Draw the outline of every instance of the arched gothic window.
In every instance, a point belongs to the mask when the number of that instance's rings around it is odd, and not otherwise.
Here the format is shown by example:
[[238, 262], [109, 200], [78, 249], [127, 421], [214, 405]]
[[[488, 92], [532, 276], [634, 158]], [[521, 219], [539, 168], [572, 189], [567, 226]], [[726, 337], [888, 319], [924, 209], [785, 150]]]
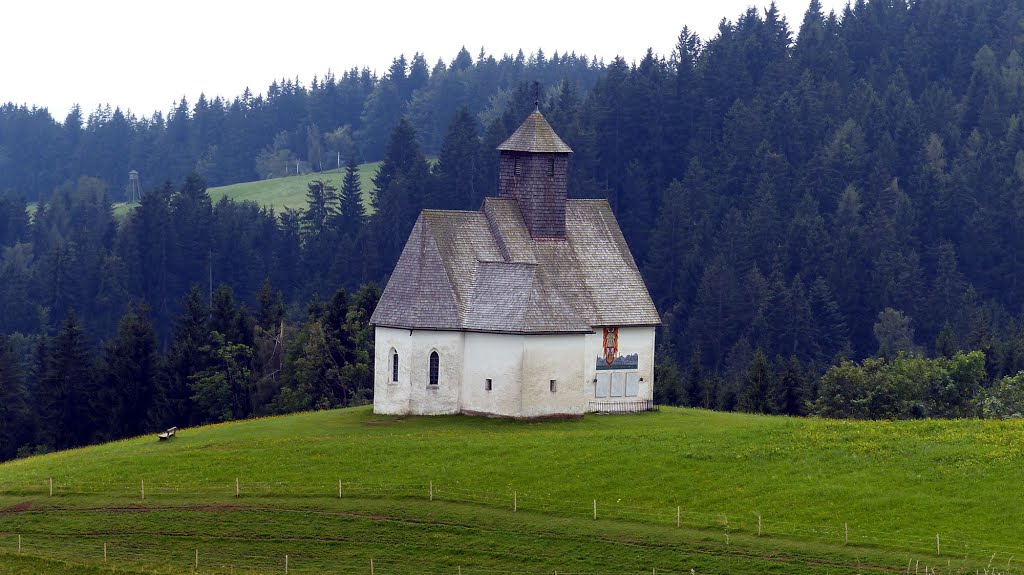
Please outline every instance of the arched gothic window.
[[437, 386], [439, 377], [439, 358], [438, 353], [435, 351], [431, 353], [429, 361], [429, 384], [433, 386]]
[[399, 374], [399, 358], [396, 350], [392, 349], [392, 382], [398, 382]]

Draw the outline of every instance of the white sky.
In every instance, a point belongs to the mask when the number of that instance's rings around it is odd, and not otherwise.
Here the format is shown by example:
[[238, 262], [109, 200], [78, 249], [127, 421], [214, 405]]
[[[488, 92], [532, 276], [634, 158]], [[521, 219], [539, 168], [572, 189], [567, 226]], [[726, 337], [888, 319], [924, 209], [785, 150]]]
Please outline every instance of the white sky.
[[[396, 55], [422, 52], [431, 66], [440, 58], [449, 63], [463, 44], [475, 58], [481, 47], [497, 57], [521, 49], [527, 54], [541, 47], [547, 55], [569, 51], [609, 59], [620, 54], [629, 62], [641, 59], [648, 47], [667, 56], [685, 24], [705, 39], [713, 36], [722, 17], [734, 20], [750, 5], [767, 6], [760, 0], [693, 0], [572, 3], [530, 0], [499, 2], [452, 0], [403, 2], [394, 0], [330, 1], [296, 0], [277, 2], [210, 0], [88, 0], [5, 0], [0, 7], [0, 101], [46, 107], [61, 122], [73, 103], [80, 103], [86, 116], [102, 102], [148, 116], [156, 109], [166, 112], [184, 95], [191, 106], [201, 92], [231, 98], [248, 88], [262, 94], [274, 79], [298, 77], [305, 86], [331, 68], [337, 74], [354, 66], [367, 66], [382, 74]], [[810, 0], [775, 0], [795, 33]], [[847, 0], [823, 0], [824, 9], [840, 11]]]

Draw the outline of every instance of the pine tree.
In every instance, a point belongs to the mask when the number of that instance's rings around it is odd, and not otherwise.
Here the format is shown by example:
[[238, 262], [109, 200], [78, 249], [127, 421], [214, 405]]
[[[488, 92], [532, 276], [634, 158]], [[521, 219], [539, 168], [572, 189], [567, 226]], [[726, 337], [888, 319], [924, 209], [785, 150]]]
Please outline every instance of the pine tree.
[[479, 124], [467, 107], [460, 107], [452, 117], [447, 133], [441, 144], [438, 160], [433, 169], [436, 181], [426, 207], [440, 209], [478, 209], [484, 196], [487, 183], [482, 179], [483, 171], [480, 166], [484, 161], [484, 154], [479, 136]]
[[12, 458], [16, 455], [18, 449], [28, 441], [29, 419], [27, 404], [27, 392], [19, 358], [15, 354], [6, 337], [0, 334], [0, 462]]
[[773, 390], [773, 402], [777, 409], [776, 413], [793, 416], [802, 416], [807, 414], [807, 406], [810, 395], [809, 384], [799, 359], [794, 355], [783, 363], [779, 361], [777, 382]]
[[306, 243], [315, 245], [317, 250], [321, 248], [320, 244], [329, 223], [338, 214], [338, 201], [337, 188], [328, 181], [320, 179], [314, 179], [308, 183], [306, 196], [307, 200], [307, 208], [302, 215], [303, 233]]
[[815, 332], [815, 338], [818, 343], [821, 354], [816, 358], [818, 365], [825, 365], [833, 361], [839, 355], [847, 355], [851, 353], [848, 327], [840, 309], [833, 297], [826, 281], [820, 275], [811, 286], [809, 302], [813, 319]]
[[375, 188], [372, 197], [375, 210], [374, 219], [375, 230], [374, 237], [380, 246], [379, 263], [386, 270], [390, 270], [397, 258], [423, 205], [425, 196], [431, 185], [429, 166], [415, 139], [415, 131], [409, 122], [403, 118], [395, 129], [388, 144], [386, 154], [373, 179]]
[[45, 371], [41, 378], [37, 392], [40, 443], [54, 449], [61, 449], [89, 443], [98, 424], [98, 415], [95, 411], [95, 377], [92, 359], [88, 347], [86, 334], [75, 313], [70, 311], [57, 334], [47, 347], [48, 352], [45, 362]]
[[210, 344], [210, 310], [201, 291], [196, 286], [183, 298], [181, 314], [175, 320], [174, 333], [170, 348], [163, 361], [164, 367], [158, 376], [157, 395], [148, 417], [159, 429], [174, 426], [183, 427], [197, 423], [202, 420], [192, 401], [188, 378], [195, 372], [206, 368], [212, 360], [204, 348]]
[[357, 234], [366, 220], [366, 213], [363, 203], [360, 178], [358, 172], [358, 166], [353, 155], [348, 161], [339, 199], [338, 213], [333, 225], [344, 236], [353, 237]]
[[762, 349], [758, 347], [747, 370], [744, 380], [744, 385], [738, 399], [738, 409], [745, 412], [770, 414], [776, 412], [775, 399], [772, 394], [775, 385], [773, 369]]
[[942, 329], [936, 339], [935, 344], [935, 354], [940, 357], [951, 358], [956, 352], [960, 351], [956, 335], [948, 319], [944, 324]]
[[146, 431], [148, 427], [146, 417], [154, 402], [158, 363], [156, 334], [146, 308], [137, 308], [129, 311], [120, 321], [116, 338], [105, 346], [103, 366], [103, 387], [100, 394], [107, 417], [104, 425], [111, 438], [131, 437]]

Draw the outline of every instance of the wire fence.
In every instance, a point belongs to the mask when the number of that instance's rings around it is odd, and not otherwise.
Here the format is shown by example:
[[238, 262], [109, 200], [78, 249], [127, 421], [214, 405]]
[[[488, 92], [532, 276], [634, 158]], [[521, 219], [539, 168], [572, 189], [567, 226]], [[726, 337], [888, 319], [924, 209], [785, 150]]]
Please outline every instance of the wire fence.
[[[242, 504], [242, 500], [351, 498], [391, 500], [416, 499], [503, 508], [511, 513], [530, 512], [562, 517], [624, 521], [716, 532], [728, 543], [730, 536], [770, 538], [914, 553], [940, 562], [952, 558], [987, 564], [986, 573], [1009, 572], [1016, 556], [1024, 559], [1024, 547], [964, 540], [935, 534], [899, 534], [861, 529], [848, 523], [833, 525], [811, 525], [777, 520], [752, 513], [742, 514], [705, 511], [685, 508], [633, 506], [599, 499], [568, 501], [512, 491], [491, 492], [431, 482], [404, 484], [365, 484], [340, 481], [280, 482], [246, 481], [239, 477], [233, 481], [82, 481], [49, 479], [26, 483], [0, 483], [0, 497], [22, 497], [71, 498], [100, 496], [116, 501], [147, 505], [202, 501]], [[137, 537], [120, 545], [112, 534], [69, 535], [41, 533], [16, 534], [0, 532], [0, 553], [53, 557], [65, 556], [97, 558], [101, 549], [103, 561], [156, 566], [175, 572], [195, 572], [200, 564], [203, 572], [264, 572], [325, 573], [372, 572], [364, 559], [334, 560], [328, 565], [312, 563], [302, 556], [265, 557], [240, 555], [228, 561], [221, 557], [204, 560], [200, 548], [177, 548], [166, 540], [157, 545], [140, 543]], [[373, 573], [431, 573], [422, 564], [410, 571], [381, 559], [373, 567]], [[269, 505], [268, 510], [290, 511]], [[658, 573], [673, 573], [652, 567]], [[312, 512], [307, 508], [295, 512]], [[443, 569], [436, 573], [453, 573]], [[907, 573], [916, 572], [908, 566]]]

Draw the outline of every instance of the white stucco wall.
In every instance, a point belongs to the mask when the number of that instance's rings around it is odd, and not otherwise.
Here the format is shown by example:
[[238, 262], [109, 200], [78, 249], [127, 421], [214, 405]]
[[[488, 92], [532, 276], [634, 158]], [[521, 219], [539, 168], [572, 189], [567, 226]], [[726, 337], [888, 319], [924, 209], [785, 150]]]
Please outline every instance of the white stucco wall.
[[[462, 380], [464, 337], [463, 332], [413, 330], [375, 327], [375, 367], [374, 412], [384, 414], [422, 414], [426, 415], [458, 413], [460, 409], [459, 399]], [[438, 386], [429, 385], [429, 357], [435, 350], [439, 355], [439, 371]], [[399, 353], [399, 381], [395, 383], [391, 381], [391, 348]]]
[[[525, 338], [524, 348], [521, 416], [526, 417], [584, 413], [586, 406], [583, 356], [585, 352], [586, 336], [582, 334], [561, 334], [557, 335], [535, 335]], [[550, 380], [556, 380], [556, 389], [553, 393], [550, 388]]]
[[[603, 356], [603, 330], [599, 326], [594, 334], [518, 335], [400, 329], [377, 327], [375, 331], [375, 371], [374, 412], [382, 414], [446, 414], [463, 412], [513, 417], [531, 417], [585, 413], [594, 399], [597, 357]], [[619, 355], [638, 354], [638, 367], [635, 371], [640, 379], [636, 397], [603, 398], [598, 401], [653, 400], [655, 327], [620, 327], [619, 332]], [[439, 379], [437, 387], [429, 385], [429, 358], [432, 350], [439, 354]], [[399, 381], [392, 382], [392, 349], [399, 354]], [[492, 379], [492, 390], [485, 390], [485, 380]], [[556, 380], [556, 392], [550, 390], [550, 380]]]
[[[515, 417], [519, 415], [521, 410], [521, 388], [524, 344], [525, 336], [519, 335], [476, 333], [465, 334], [465, 349], [464, 356], [466, 360], [463, 371], [462, 410], [467, 413], [484, 414]], [[492, 389], [488, 392], [484, 386], [488, 378], [492, 380]]]
[[596, 399], [596, 385], [594, 381], [597, 377], [597, 358], [603, 356], [603, 328], [597, 327], [594, 334], [586, 335], [586, 400], [609, 401], [622, 401], [653, 400], [655, 327], [619, 327], [618, 355], [624, 356], [636, 353], [638, 357], [638, 373], [641, 380], [638, 385], [637, 397], [605, 398]]

